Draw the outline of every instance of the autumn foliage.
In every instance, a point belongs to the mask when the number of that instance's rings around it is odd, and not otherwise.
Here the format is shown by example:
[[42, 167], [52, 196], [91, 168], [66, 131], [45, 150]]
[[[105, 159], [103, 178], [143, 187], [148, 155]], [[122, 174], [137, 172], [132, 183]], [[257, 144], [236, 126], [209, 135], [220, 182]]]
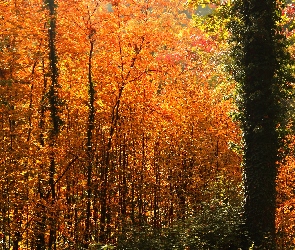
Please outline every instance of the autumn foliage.
[[[234, 84], [225, 72], [220, 60], [225, 48], [192, 23], [182, 0], [140, 1], [124, 0], [108, 1], [54, 1], [55, 13], [49, 11], [50, 1], [31, 0], [27, 1], [8, 1], [0, 1], [0, 137], [0, 249], [76, 249], [89, 248], [97, 244], [117, 244], [118, 238], [131, 228], [140, 229], [147, 225], [154, 229], [168, 228], [178, 222], [203, 213], [212, 200], [219, 200], [210, 207], [213, 213], [217, 209], [216, 204], [227, 204], [228, 199], [240, 202], [240, 187], [241, 179], [240, 130], [231, 115], [235, 113], [234, 96]], [[56, 83], [52, 83], [52, 60], [50, 44], [50, 22], [53, 18], [56, 24], [54, 42], [57, 73]], [[278, 211], [292, 211], [289, 195], [287, 201], [282, 200]], [[291, 162], [283, 172], [294, 171]], [[291, 229], [293, 225], [289, 219], [287, 227]], [[280, 182], [283, 190], [287, 184]]]

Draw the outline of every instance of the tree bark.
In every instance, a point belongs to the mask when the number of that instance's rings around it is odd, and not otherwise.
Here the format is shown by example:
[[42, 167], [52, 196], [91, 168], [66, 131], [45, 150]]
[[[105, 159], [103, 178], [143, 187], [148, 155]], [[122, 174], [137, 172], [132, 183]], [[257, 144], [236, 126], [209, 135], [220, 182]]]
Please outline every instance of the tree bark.
[[[55, 45], [56, 35], [56, 5], [55, 0], [47, 0], [46, 3], [49, 10], [49, 26], [48, 30], [49, 48], [49, 61], [50, 69], [51, 83], [48, 94], [49, 108], [51, 120], [51, 129], [49, 135], [49, 140], [50, 154], [49, 158], [50, 162], [49, 171], [49, 182], [50, 194], [47, 196], [51, 198], [51, 205], [54, 206], [56, 199], [55, 181], [54, 178], [56, 171], [56, 161], [54, 152], [54, 148], [56, 143], [57, 136], [59, 132], [61, 121], [59, 115], [59, 107], [60, 105], [58, 95], [58, 78], [57, 57]], [[49, 249], [56, 249], [56, 230], [55, 212], [51, 210], [50, 219], [50, 230], [49, 241], [48, 245]]]
[[90, 41], [90, 48], [88, 62], [88, 87], [89, 109], [88, 120], [87, 137], [87, 141], [86, 145], [87, 149], [86, 148], [88, 160], [87, 175], [87, 204], [86, 211], [85, 234], [85, 247], [87, 248], [88, 246], [91, 234], [90, 230], [91, 208], [92, 185], [92, 170], [93, 158], [92, 141], [94, 125], [95, 114], [94, 103], [94, 94], [95, 92], [93, 83], [92, 78], [92, 58], [94, 46], [94, 41], [91, 36], [92, 36], [90, 33], [89, 37]]
[[237, 12], [243, 23], [243, 29], [237, 33], [241, 36], [237, 38], [241, 51], [241, 58], [236, 58], [239, 62], [242, 69], [242, 76], [238, 80], [241, 86], [240, 90], [241, 102], [239, 103], [242, 116], [241, 122], [244, 135], [244, 162], [243, 171], [245, 199], [244, 200], [244, 240], [243, 249], [248, 249], [253, 245], [259, 249], [275, 249], [275, 221], [276, 199], [276, 181], [279, 144], [279, 136], [277, 130], [279, 115], [279, 98], [278, 100], [276, 73], [279, 69], [278, 60], [276, 52], [277, 47], [276, 34], [277, 8], [275, 0], [243, 0], [238, 3]]

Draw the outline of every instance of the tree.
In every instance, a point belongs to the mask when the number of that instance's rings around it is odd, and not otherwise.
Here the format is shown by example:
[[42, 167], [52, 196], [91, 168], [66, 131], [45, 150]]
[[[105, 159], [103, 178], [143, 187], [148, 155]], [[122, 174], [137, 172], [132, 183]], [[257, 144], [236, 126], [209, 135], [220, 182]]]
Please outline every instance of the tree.
[[233, 2], [233, 16], [235, 20], [231, 24], [230, 30], [233, 34], [233, 40], [235, 44], [233, 55], [236, 63], [235, 76], [239, 86], [239, 93], [238, 102], [241, 118], [244, 144], [243, 148], [244, 154], [243, 172], [244, 186], [244, 240], [243, 249], [247, 249], [253, 245], [260, 249], [276, 249], [275, 241], [276, 185], [277, 172], [282, 135], [279, 130], [283, 131], [285, 109], [284, 109], [286, 94], [288, 87], [288, 55], [286, 51], [285, 38], [279, 27], [281, 4], [274, 0], [243, 0]]
[[116, 244], [120, 235], [133, 242], [132, 232], [141, 232], [146, 228], [158, 234], [178, 221], [185, 223], [192, 216], [206, 217], [204, 204], [215, 198], [214, 206], [218, 206], [219, 198], [214, 192], [218, 187], [213, 185], [217, 179], [224, 180], [233, 179], [235, 183], [240, 181], [240, 158], [228, 146], [228, 141], [239, 142], [239, 131], [227, 114], [232, 108], [231, 98], [224, 100], [223, 96], [233, 91], [232, 84], [228, 84], [225, 74], [215, 74], [223, 67], [213, 56], [221, 52], [217, 42], [190, 24], [182, 7], [183, 1], [156, 0], [146, 1], [93, 1], [85, 0], [51, 1], [27, 0], [19, 1], [9, 0], [1, 3], [0, 63], [0, 135], [1, 139], [0, 162], [0, 231], [4, 248], [68, 249], [93, 248], [100, 244], [112, 243]]

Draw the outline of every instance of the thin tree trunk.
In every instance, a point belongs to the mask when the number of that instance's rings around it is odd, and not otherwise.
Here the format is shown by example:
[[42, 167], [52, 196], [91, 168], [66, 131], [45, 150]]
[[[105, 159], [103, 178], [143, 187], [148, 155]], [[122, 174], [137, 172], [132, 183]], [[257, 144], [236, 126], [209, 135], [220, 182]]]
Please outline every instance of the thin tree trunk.
[[[37, 220], [36, 225], [36, 237], [35, 241], [36, 247], [37, 250], [41, 250], [45, 249], [45, 237], [46, 217], [44, 203], [43, 205], [42, 201], [45, 197], [44, 198], [43, 183], [43, 178], [42, 174], [38, 174], [38, 190], [39, 200], [36, 206], [36, 216]], [[42, 97], [40, 107], [40, 113], [39, 130], [40, 128], [39, 140], [41, 147], [45, 147], [44, 134], [43, 134], [45, 123], [45, 111], [46, 109], [45, 98], [47, 86], [47, 81], [45, 69], [44, 60], [42, 60], [43, 76], [43, 84]], [[40, 168], [40, 172], [44, 171], [43, 170], [43, 164], [41, 164]]]
[[101, 172], [101, 178], [102, 182], [101, 189], [101, 208], [100, 229], [100, 242], [105, 242], [106, 238], [106, 234], [105, 230], [106, 224], [106, 220], [108, 216], [107, 213], [107, 205], [108, 195], [107, 191], [108, 187], [108, 182], [110, 166], [111, 161], [110, 157], [111, 157], [112, 142], [113, 136], [115, 132], [115, 128], [117, 127], [117, 123], [119, 119], [119, 115], [120, 101], [123, 89], [124, 84], [119, 90], [119, 95], [115, 105], [112, 111], [112, 115], [111, 119], [112, 121], [109, 133], [109, 136], [106, 151], [105, 161], [102, 167]]
[[87, 135], [87, 139], [86, 148], [88, 161], [87, 174], [87, 200], [86, 211], [85, 234], [85, 246], [87, 249], [91, 235], [90, 229], [91, 211], [91, 207], [92, 185], [92, 170], [93, 158], [92, 141], [94, 125], [95, 114], [94, 103], [94, 94], [95, 92], [93, 83], [92, 78], [92, 58], [94, 46], [94, 41], [91, 36], [93, 35], [91, 34], [89, 35], [90, 43], [90, 48], [88, 62], [88, 89], [89, 107], [88, 122]]
[[14, 234], [13, 245], [13, 250], [18, 250], [19, 248], [19, 243], [20, 243], [22, 238], [21, 235], [21, 231], [20, 233], [22, 221], [21, 218], [21, 214], [18, 210], [18, 208], [16, 208], [15, 207], [14, 212], [17, 222], [18, 226]]
[[[58, 91], [58, 79], [57, 58], [55, 45], [56, 29], [56, 5], [55, 0], [47, 0], [46, 4], [49, 10], [49, 16], [50, 14], [49, 23], [48, 33], [49, 39], [49, 58], [51, 79], [51, 83], [48, 94], [49, 106], [52, 127], [49, 134], [49, 141], [50, 153], [49, 160], [50, 158], [49, 177], [49, 185], [50, 189], [51, 203], [52, 207], [54, 206], [56, 199], [55, 181], [54, 178], [56, 171], [56, 161], [54, 151], [55, 146], [60, 127], [60, 121], [59, 112], [58, 108], [60, 104], [59, 103], [57, 89]], [[49, 249], [56, 249], [56, 217], [55, 211], [51, 211], [50, 218], [50, 226], [49, 245], [48, 243]]]

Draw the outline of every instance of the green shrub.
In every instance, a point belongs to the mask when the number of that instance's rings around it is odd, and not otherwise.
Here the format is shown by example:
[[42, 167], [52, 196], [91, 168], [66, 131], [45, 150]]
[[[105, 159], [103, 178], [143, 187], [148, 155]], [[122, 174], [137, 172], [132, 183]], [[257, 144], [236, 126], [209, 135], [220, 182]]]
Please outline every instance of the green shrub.
[[120, 236], [118, 242], [118, 249], [131, 250], [166, 250], [177, 249], [181, 250], [200, 249], [216, 249], [220, 250], [225, 249], [238, 249], [240, 245], [241, 206], [240, 197], [236, 197], [234, 201], [229, 202], [229, 199], [221, 195], [220, 198], [212, 199], [210, 202], [201, 204], [201, 208], [199, 212], [194, 215], [189, 216], [183, 221], [178, 221], [169, 227], [160, 229], [154, 229], [149, 225], [138, 227], [131, 226], [125, 229], [125, 233]]

